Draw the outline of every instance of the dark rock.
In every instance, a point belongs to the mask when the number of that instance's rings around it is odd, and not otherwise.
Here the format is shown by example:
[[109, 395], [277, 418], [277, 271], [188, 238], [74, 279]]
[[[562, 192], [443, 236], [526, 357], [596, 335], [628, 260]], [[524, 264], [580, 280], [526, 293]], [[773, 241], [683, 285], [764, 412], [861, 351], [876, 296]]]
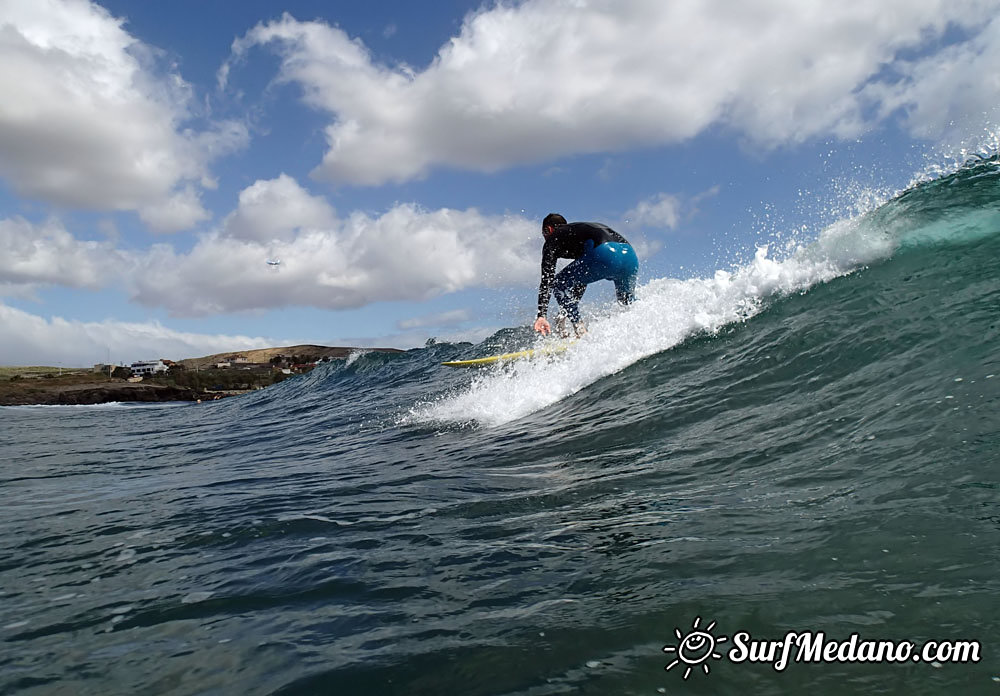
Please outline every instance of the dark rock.
[[0, 405], [84, 405], [114, 402], [147, 402], [194, 401], [203, 397], [193, 389], [165, 385], [134, 383], [107, 383], [105, 384], [90, 384], [57, 386], [27, 390], [20, 393], [7, 393], [0, 396]]

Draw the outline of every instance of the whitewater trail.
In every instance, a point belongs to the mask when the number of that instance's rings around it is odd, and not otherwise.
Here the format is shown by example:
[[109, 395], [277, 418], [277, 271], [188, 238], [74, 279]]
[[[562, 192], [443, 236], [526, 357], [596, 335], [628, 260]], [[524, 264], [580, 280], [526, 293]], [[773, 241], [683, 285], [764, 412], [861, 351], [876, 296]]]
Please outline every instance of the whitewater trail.
[[977, 190], [968, 183], [995, 186], [998, 175], [997, 157], [962, 166], [945, 178], [917, 184], [894, 197], [867, 192], [850, 203], [855, 215], [828, 226], [810, 243], [787, 242], [776, 256], [768, 245], [758, 247], [752, 261], [732, 271], [718, 270], [712, 277], [681, 280], [666, 278], [652, 279], [637, 290], [637, 301], [625, 311], [613, 308], [588, 318], [588, 335], [556, 359], [520, 361], [476, 374], [468, 386], [413, 407], [401, 421], [405, 423], [453, 423], [498, 426], [544, 409], [604, 377], [620, 371], [642, 359], [674, 347], [687, 338], [750, 319], [776, 298], [799, 292], [889, 258], [900, 248], [959, 240], [973, 233], [981, 236], [996, 226], [1000, 211], [981, 209], [975, 200], [960, 198], [943, 205], [934, 188], [957, 183], [971, 197]]
[[626, 310], [613, 309], [590, 319], [587, 337], [573, 345], [566, 353], [550, 360], [521, 361], [476, 375], [465, 390], [413, 408], [406, 418], [408, 422], [476, 423], [487, 426], [501, 425], [551, 405], [606, 376], [615, 373], [644, 358], [668, 349], [701, 332], [714, 332], [724, 326], [749, 319], [763, 309], [770, 298], [802, 291], [890, 255], [896, 243], [886, 235], [865, 228], [857, 219], [832, 225], [812, 245], [796, 247], [786, 259], [771, 259], [768, 246], [759, 247], [752, 261], [733, 272], [718, 270], [713, 277], [684, 280], [665, 278], [652, 280], [638, 288], [638, 300]]

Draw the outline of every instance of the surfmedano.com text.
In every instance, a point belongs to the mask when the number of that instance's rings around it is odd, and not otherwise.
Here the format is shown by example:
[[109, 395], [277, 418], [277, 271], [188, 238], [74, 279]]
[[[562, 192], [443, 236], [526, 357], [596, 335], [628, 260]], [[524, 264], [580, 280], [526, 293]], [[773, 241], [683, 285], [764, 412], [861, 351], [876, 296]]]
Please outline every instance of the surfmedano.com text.
[[909, 641], [873, 640], [861, 640], [859, 633], [853, 633], [846, 641], [828, 640], [824, 632], [789, 632], [780, 640], [754, 640], [749, 632], [744, 631], [733, 634], [732, 645], [727, 655], [730, 662], [770, 663], [777, 672], [783, 671], [791, 662], [802, 663], [902, 663], [906, 662], [929, 663], [974, 663], [980, 661], [980, 642], [975, 640], [961, 641], [927, 641], [921, 644]]

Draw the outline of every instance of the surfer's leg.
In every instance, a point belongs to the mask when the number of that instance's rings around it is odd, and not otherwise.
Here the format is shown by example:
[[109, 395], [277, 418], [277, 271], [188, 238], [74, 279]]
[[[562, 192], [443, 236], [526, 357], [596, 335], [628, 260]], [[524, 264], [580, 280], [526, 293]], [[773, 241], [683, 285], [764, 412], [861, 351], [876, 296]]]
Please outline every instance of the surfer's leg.
[[579, 261], [572, 263], [557, 275], [552, 284], [553, 295], [561, 308], [575, 325], [580, 319], [578, 305], [586, 288], [585, 284], [577, 283], [575, 271], [571, 268]]
[[567, 315], [565, 311], [560, 310], [556, 317], [556, 318], [552, 325], [553, 334], [561, 338], [566, 338], [569, 336], [569, 332], [566, 326], [567, 320]]
[[593, 270], [591, 260], [587, 255], [572, 262], [556, 275], [552, 284], [553, 295], [560, 306], [574, 325], [580, 323], [580, 318], [578, 305], [584, 294], [588, 283], [598, 279]]
[[629, 305], [634, 301], [635, 297], [634, 293], [637, 277], [637, 273], [634, 272], [623, 278], [618, 278], [614, 279], [616, 298], [619, 304], [624, 305]]
[[637, 278], [638, 260], [633, 248], [627, 244], [609, 242], [596, 247], [595, 252], [605, 271], [604, 277], [614, 282], [617, 301], [623, 305], [627, 305], [634, 301], [634, 292]]

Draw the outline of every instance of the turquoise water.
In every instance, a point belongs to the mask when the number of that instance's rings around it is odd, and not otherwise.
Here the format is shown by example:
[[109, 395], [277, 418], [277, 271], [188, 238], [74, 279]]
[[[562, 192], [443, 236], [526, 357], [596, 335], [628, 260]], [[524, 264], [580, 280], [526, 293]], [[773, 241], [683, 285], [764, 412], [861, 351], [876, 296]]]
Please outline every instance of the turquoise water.
[[[555, 359], [477, 372], [442, 369], [437, 363], [523, 346], [531, 339], [524, 329], [503, 331], [480, 346], [439, 345], [398, 355], [364, 354], [255, 394], [206, 405], [0, 408], [4, 504], [0, 509], [0, 689], [3, 693], [352, 694], [981, 693], [1000, 691], [1000, 463], [1000, 175], [993, 159], [915, 187], [866, 215], [832, 226], [810, 245], [760, 253], [744, 267], [699, 280], [650, 280], [631, 310], [593, 317], [589, 337]], [[736, 664], [726, 655], [737, 632], [779, 641], [789, 632], [822, 631], [832, 640], [979, 640], [978, 663], [890, 663]], [[664, 648], [677, 645], [697, 620], [729, 638], [687, 675]]]

